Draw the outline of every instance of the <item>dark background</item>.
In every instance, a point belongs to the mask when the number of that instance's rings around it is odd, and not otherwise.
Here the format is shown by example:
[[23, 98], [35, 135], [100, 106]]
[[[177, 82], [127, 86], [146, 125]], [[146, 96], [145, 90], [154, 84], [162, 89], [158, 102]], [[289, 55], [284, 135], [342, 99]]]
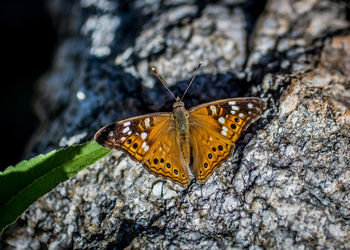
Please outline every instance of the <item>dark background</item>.
[[33, 108], [33, 100], [35, 88], [35, 83], [42, 73], [48, 70], [50, 66], [57, 41], [57, 36], [47, 8], [44, 0], [36, 0], [32, 1], [24, 0], [3, 0], [0, 4], [0, 26], [3, 33], [0, 40], [1, 46], [1, 69], [2, 69], [0, 90], [1, 96], [0, 100], [1, 118], [1, 143], [2, 147], [1, 151], [2, 159], [0, 166], [0, 170], [4, 170], [7, 166], [16, 164], [25, 157], [23, 154], [26, 144], [36, 129], [38, 124]]

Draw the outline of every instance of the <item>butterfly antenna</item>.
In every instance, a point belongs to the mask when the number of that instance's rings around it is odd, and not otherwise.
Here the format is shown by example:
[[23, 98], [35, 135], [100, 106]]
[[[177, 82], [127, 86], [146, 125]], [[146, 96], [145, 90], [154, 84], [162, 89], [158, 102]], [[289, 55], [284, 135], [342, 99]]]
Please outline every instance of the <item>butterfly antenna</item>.
[[152, 70], [155, 75], [159, 80], [162, 84], [168, 91], [172, 96], [175, 100], [176, 101], [177, 101], [176, 98], [169, 88], [168, 88], [163, 80], [156, 70], [156, 68], [154, 67], [152, 67]]
[[180, 101], [182, 101], [182, 100], [190, 87], [198, 73], [201, 65], [203, 63], [200, 61], [199, 65], [198, 65], [196, 70], [190, 82], [184, 92], [184, 93], [181, 98]]

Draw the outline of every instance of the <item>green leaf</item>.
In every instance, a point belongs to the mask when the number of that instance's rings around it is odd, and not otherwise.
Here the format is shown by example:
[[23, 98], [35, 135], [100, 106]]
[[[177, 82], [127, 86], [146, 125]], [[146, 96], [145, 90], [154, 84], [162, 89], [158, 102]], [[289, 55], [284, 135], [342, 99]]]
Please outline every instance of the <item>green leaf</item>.
[[68, 147], [57, 151], [55, 150], [45, 155], [40, 155], [29, 160], [18, 163], [15, 167], [11, 166], [4, 170], [4, 172], [0, 172], [0, 234], [5, 227], [16, 220], [34, 201], [54, 188], [60, 183], [75, 175], [88, 166], [94, 163], [101, 158], [109, 154], [112, 150], [104, 148], [94, 141], [84, 144]]

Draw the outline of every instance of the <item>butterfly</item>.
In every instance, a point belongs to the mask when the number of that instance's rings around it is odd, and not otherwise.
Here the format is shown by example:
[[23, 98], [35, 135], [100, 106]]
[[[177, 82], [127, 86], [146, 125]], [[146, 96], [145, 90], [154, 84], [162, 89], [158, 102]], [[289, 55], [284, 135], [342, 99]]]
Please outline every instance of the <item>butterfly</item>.
[[121, 150], [134, 160], [141, 163], [151, 173], [157, 176], [162, 177], [183, 186], [188, 186], [190, 182], [190, 170], [200, 183], [205, 183], [214, 171], [218, 167], [230, 157], [241, 134], [248, 126], [259, 118], [266, 107], [265, 101], [255, 97], [223, 99], [199, 105], [186, 110], [182, 100], [198, 72], [200, 67], [200, 63], [181, 99], [175, 96], [167, 87], [155, 68], [152, 68], [153, 72], [174, 98], [173, 112], [158, 112], [134, 117], [111, 124], [102, 128], [96, 132], [94, 139], [105, 148]]

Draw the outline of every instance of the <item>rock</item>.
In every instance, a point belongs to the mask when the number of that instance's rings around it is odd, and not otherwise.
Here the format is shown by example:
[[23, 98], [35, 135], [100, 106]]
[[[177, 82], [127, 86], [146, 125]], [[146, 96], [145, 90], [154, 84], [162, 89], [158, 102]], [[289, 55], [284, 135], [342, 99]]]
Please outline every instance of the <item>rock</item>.
[[[39, 249], [43, 244], [49, 248], [245, 248], [350, 248], [350, 242], [350, 113], [349, 108], [350, 42], [348, 14], [343, 1], [312, 0], [308, 1], [277, 0], [261, 1], [261, 10], [254, 7], [254, 1], [230, 1], [197, 3], [193, 1], [134, 1], [129, 3], [90, 0], [77, 2], [71, 8], [75, 15], [69, 23], [70, 36], [59, 47], [52, 71], [48, 72], [40, 81], [37, 107], [43, 122], [28, 151], [40, 154], [68, 143], [88, 141], [99, 127], [117, 120], [144, 113], [171, 110], [172, 99], [151, 75], [150, 66], [155, 66], [177, 96], [182, 94], [200, 59], [204, 62], [200, 73], [185, 99], [186, 107], [215, 99], [239, 96], [259, 96], [268, 101], [268, 107], [261, 119], [252, 125], [238, 143], [232, 158], [216, 170], [204, 186], [194, 182], [186, 189], [147, 173], [142, 167], [119, 152], [115, 152], [59, 186], [33, 204], [20, 218], [17, 223], [7, 229], [2, 236], [2, 244], [6, 247]], [[64, 13], [63, 4], [56, 7], [55, 12], [58, 16]]]

